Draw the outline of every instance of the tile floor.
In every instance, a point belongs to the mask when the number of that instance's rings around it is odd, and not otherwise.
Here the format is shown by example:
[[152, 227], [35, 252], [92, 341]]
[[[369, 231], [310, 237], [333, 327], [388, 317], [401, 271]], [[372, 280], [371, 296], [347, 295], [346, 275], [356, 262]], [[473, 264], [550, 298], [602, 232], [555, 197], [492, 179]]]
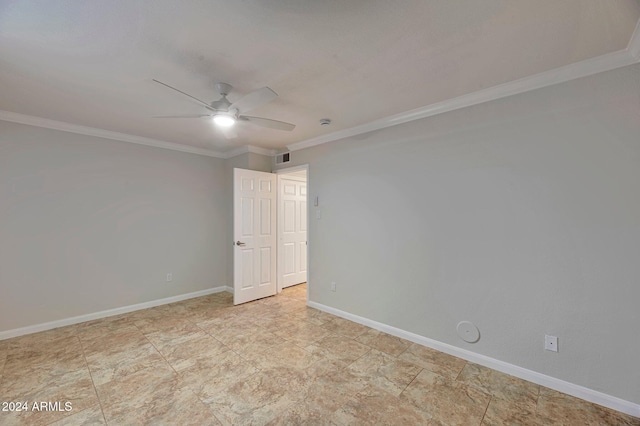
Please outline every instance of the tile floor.
[[[29, 401], [29, 411], [0, 412], [0, 424], [83, 425], [103, 424], [124, 425], [149, 424], [193, 425], [246, 424], [296, 425], [300, 424], [503, 425], [640, 425], [640, 420], [397, 338], [305, 306], [306, 285], [287, 288], [281, 295], [234, 307], [230, 293], [222, 293], [39, 333], [0, 342], [0, 400], [5, 401]], [[32, 403], [37, 402], [70, 402], [73, 410], [32, 411]]]

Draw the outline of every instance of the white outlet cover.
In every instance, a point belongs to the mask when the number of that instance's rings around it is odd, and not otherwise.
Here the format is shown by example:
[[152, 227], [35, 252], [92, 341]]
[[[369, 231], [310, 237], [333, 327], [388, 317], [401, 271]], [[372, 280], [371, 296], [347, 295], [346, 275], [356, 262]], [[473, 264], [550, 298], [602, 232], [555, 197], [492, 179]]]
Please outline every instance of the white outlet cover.
[[545, 350], [556, 352], [558, 352], [558, 340], [557, 336], [545, 335]]
[[480, 337], [480, 334], [478, 329], [474, 324], [469, 321], [461, 321], [457, 326], [457, 332], [460, 337], [465, 341], [469, 343], [474, 343], [478, 341]]

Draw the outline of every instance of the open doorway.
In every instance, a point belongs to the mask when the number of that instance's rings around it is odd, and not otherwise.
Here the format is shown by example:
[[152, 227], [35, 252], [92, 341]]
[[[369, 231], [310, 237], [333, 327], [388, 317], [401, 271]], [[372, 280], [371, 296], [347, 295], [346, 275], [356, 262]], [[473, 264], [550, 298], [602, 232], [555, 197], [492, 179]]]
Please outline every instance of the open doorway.
[[307, 205], [308, 183], [308, 169], [305, 165], [299, 167], [277, 170], [277, 177], [278, 198], [277, 217], [277, 288], [278, 294], [285, 288], [301, 284], [307, 283], [308, 273], [307, 253], [308, 249], [308, 209]]

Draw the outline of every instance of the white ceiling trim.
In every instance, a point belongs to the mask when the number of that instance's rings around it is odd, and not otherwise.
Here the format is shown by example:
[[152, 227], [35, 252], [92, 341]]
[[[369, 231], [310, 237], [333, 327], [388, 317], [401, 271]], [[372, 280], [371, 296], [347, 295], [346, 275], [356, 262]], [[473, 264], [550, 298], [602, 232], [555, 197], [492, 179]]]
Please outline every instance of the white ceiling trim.
[[244, 145], [246, 146], [241, 146], [225, 153], [225, 157], [223, 157], [227, 159], [230, 158], [250, 152], [249, 149], [249, 145]]
[[248, 151], [254, 153], [269, 156], [275, 156], [277, 151], [274, 149], [269, 149], [248, 145]]
[[224, 158], [226, 159], [230, 158], [250, 152], [267, 156], [276, 156], [276, 150], [263, 148], [250, 145], [245, 145], [224, 153]]
[[578, 62], [475, 92], [398, 114], [358, 126], [324, 135], [288, 145], [287, 147], [291, 152], [381, 129], [455, 110], [549, 86], [630, 65], [640, 62], [640, 20], [627, 48], [619, 51], [610, 53]]
[[[358, 126], [287, 145], [288, 151], [294, 151], [385, 128], [517, 94], [591, 75], [640, 62], [640, 22], [639, 20], [626, 49], [596, 57], [527, 77], [433, 104], [391, 116]], [[201, 148], [155, 139], [101, 129], [0, 110], [0, 120], [120, 141], [206, 156], [227, 159], [250, 152], [268, 156], [273, 156], [277, 154], [276, 150], [247, 145], [225, 152]]]
[[205, 156], [220, 158], [228, 158], [225, 154], [217, 151], [189, 146], [160, 140], [110, 131], [102, 129], [79, 125], [27, 115], [1, 110], [0, 111], [0, 120], [56, 130], [97, 137], [166, 149]]

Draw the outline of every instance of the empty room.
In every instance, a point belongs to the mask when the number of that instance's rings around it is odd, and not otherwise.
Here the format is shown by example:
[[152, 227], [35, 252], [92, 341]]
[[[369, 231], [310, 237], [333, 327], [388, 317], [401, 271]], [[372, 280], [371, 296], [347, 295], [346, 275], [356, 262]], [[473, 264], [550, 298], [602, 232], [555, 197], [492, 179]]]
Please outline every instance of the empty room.
[[0, 0], [0, 425], [640, 425], [640, 0], [405, 1], [215, 0]]

